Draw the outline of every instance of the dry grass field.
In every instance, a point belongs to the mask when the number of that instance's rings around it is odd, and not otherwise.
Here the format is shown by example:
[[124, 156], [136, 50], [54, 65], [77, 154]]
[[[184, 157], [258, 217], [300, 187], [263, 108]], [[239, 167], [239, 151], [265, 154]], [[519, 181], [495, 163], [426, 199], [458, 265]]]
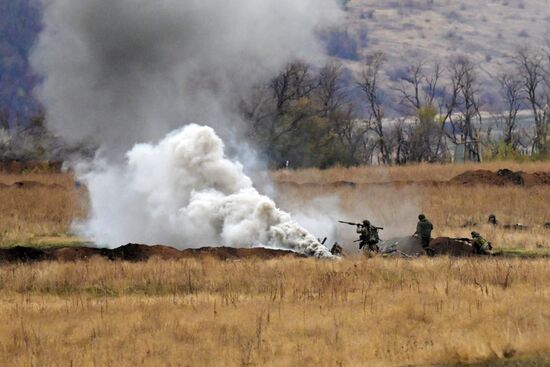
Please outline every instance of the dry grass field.
[[[356, 221], [367, 217], [385, 228], [385, 237], [410, 235], [414, 232], [418, 213], [425, 213], [435, 226], [433, 236], [467, 237], [474, 228], [500, 248], [550, 249], [550, 230], [544, 228], [544, 223], [550, 221], [550, 185], [541, 185], [532, 187], [480, 185], [471, 186], [455, 185], [434, 185], [433, 182], [445, 182], [464, 172], [481, 169], [495, 171], [505, 168], [529, 173], [540, 172], [550, 172], [550, 162], [525, 163], [496, 162], [479, 165], [474, 164], [458, 165], [424, 165], [401, 167], [337, 168], [326, 170], [278, 171], [270, 174], [279, 187], [277, 202], [285, 209], [298, 212], [309, 206], [319, 198], [323, 198], [330, 203], [329, 208], [332, 217]], [[514, 231], [487, 225], [487, 217], [494, 213], [502, 224], [522, 224], [529, 227], [524, 231]], [[354, 230], [341, 225], [337, 234], [339, 240], [344, 239], [344, 243], [350, 243], [354, 238]], [[330, 184], [343, 181], [361, 184], [356, 187]], [[326, 210], [327, 205], [321, 202], [317, 206]]]
[[[550, 258], [526, 259], [497, 257], [479, 259], [425, 258], [414, 260], [363, 257], [355, 254], [339, 262], [291, 259], [225, 261], [188, 259], [176, 261], [154, 259], [144, 263], [111, 262], [100, 259], [71, 263], [1, 264], [0, 274], [0, 366], [295, 366], [324, 366], [451, 365], [458, 363], [510, 366], [550, 365]], [[413, 232], [417, 213], [423, 211], [434, 221], [436, 235], [467, 235], [471, 229], [462, 225], [469, 220], [484, 223], [488, 214], [494, 211], [502, 222], [519, 222], [531, 226], [527, 231], [516, 232], [481, 224], [476, 227], [499, 247], [548, 251], [550, 233], [541, 224], [550, 219], [550, 186], [510, 187], [405, 184], [363, 185], [359, 187], [289, 185], [281, 181], [296, 183], [347, 181], [373, 183], [396, 181], [445, 181], [467, 169], [519, 169], [530, 172], [550, 171], [550, 163], [520, 165], [499, 163], [480, 166], [422, 166], [383, 169], [374, 168], [272, 172], [278, 187], [277, 201], [287, 210], [312, 205], [320, 197], [330, 197], [338, 215], [346, 215], [346, 219], [376, 218], [390, 233]], [[1, 245], [27, 244], [46, 245], [72, 242], [69, 223], [86, 215], [86, 190], [75, 188], [74, 179], [68, 174], [48, 175], [0, 175], [0, 206]], [[9, 187], [19, 181], [41, 182], [43, 186]], [[350, 228], [343, 225], [341, 236], [352, 236]]]
[[549, 351], [550, 329], [550, 268], [547, 260], [477, 260], [427, 259], [419, 261], [353, 258], [338, 262], [321, 262], [313, 260], [283, 260], [229, 262], [188, 260], [176, 262], [153, 260], [145, 264], [117, 263], [95, 260], [85, 263], [0, 266], [0, 366], [264, 366], [320, 366], [397, 365], [489, 361], [512, 357], [543, 361]]
[[[30, 243], [35, 244], [52, 241], [59, 243], [64, 243], [74, 241], [70, 236], [70, 226], [73, 220], [85, 217], [86, 197], [84, 189], [77, 189], [73, 177], [69, 174], [0, 174], [0, 245], [7, 246]], [[23, 187], [13, 187], [16, 182], [24, 183]]]

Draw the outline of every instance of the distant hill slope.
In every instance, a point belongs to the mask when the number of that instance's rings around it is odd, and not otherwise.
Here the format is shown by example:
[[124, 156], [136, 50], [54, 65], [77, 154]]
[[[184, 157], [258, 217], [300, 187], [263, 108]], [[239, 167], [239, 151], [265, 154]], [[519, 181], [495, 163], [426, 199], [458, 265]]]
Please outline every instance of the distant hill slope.
[[0, 0], [0, 109], [8, 109], [12, 119], [19, 116], [22, 120], [37, 113], [38, 105], [31, 95], [32, 90], [38, 78], [32, 73], [28, 59], [31, 48], [41, 28], [41, 19], [39, 4], [34, 0]]
[[[550, 41], [550, 0], [492, 0], [488, 1], [470, 0], [453, 1], [449, 0], [396, 0], [392, 1], [374, 0], [350, 0], [348, 4], [347, 32], [355, 38], [360, 47], [358, 53], [361, 58], [367, 50], [383, 50], [395, 63], [422, 58], [427, 60], [457, 54], [465, 54], [470, 56], [489, 72], [494, 72], [499, 64], [508, 63], [507, 56], [520, 46], [531, 45], [543, 45]], [[349, 66], [353, 66], [353, 62], [348, 61]]]
[[[399, 72], [400, 67], [419, 59], [427, 60], [441, 59], [454, 54], [467, 54], [480, 64], [481, 69], [487, 72], [485, 76], [495, 73], [499, 65], [508, 62], [507, 57], [516, 47], [524, 45], [541, 45], [550, 41], [550, 0], [491, 0], [486, 2], [475, 0], [355, 0], [345, 1], [347, 10], [347, 22], [340, 30], [322, 33], [322, 37], [327, 46], [327, 53], [341, 60], [350, 69], [358, 72], [368, 51], [373, 50], [385, 51], [389, 58], [386, 70], [390, 77]], [[29, 53], [40, 29], [40, 8], [37, 0], [0, 0], [0, 110], [8, 109], [12, 117], [18, 116], [23, 119], [37, 113], [38, 105], [31, 95], [32, 90], [38, 79], [31, 71], [28, 60]]]

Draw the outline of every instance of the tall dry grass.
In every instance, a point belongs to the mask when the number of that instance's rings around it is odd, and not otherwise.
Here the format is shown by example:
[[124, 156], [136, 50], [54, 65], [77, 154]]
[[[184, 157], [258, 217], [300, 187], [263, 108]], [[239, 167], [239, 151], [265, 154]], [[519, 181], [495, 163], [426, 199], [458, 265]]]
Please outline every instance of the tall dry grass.
[[325, 183], [341, 181], [347, 181], [359, 183], [382, 183], [398, 181], [446, 181], [465, 171], [482, 169], [494, 171], [505, 168], [517, 171], [523, 171], [529, 173], [550, 171], [550, 161], [542, 161], [540, 162], [491, 162], [480, 164], [473, 163], [459, 164], [419, 164], [403, 166], [374, 166], [345, 168], [339, 167], [322, 170], [316, 169], [280, 170], [271, 172], [272, 179], [277, 182], [310, 183]]
[[[547, 363], [550, 350], [550, 314], [547, 307], [550, 295], [550, 270], [548, 260], [474, 259], [424, 259], [412, 260], [352, 257], [339, 262], [322, 262], [311, 260], [286, 260], [223, 262], [211, 260], [162, 261], [154, 259], [146, 263], [114, 263], [99, 259], [78, 263], [45, 263], [29, 265], [0, 265], [0, 366], [127, 366], [142, 365], [195, 366], [239, 365], [252, 366], [321, 366], [394, 365], [466, 362], [518, 356], [540, 357], [541, 363]], [[483, 222], [492, 211], [503, 221], [522, 222], [533, 227], [525, 232], [506, 231], [481, 224], [478, 228], [498, 246], [523, 247], [549, 246], [548, 237], [540, 222], [549, 215], [550, 187], [470, 187], [418, 185], [366, 185], [358, 188], [323, 186], [307, 187], [281, 184], [277, 200], [286, 209], [309, 207], [320, 197], [337, 198], [335, 211], [349, 219], [373, 218], [388, 229], [384, 233], [413, 231], [418, 211], [424, 211], [435, 224], [435, 235], [467, 235], [470, 229], [462, 226], [465, 221]], [[86, 215], [86, 195], [82, 190], [75, 190], [71, 175], [0, 175], [0, 183], [9, 184], [18, 181], [37, 181], [58, 187], [0, 188], [0, 244], [30, 243], [37, 236], [64, 236], [70, 231], [70, 222]], [[292, 172], [291, 182], [328, 182], [344, 180], [364, 182], [441, 180], [451, 177], [470, 166], [422, 166], [389, 169], [390, 176], [381, 169], [369, 169]], [[545, 164], [520, 166], [527, 171], [549, 170]], [[353, 241], [354, 231], [343, 225], [340, 235]], [[495, 169], [495, 165], [481, 165], [473, 168]]]
[[143, 264], [113, 263], [98, 259], [85, 263], [16, 265], [0, 266], [0, 366], [131, 366], [140, 365], [187, 366], [373, 366], [465, 362], [498, 359], [513, 356], [547, 356], [550, 351], [550, 268], [547, 260], [454, 260], [445, 258], [414, 261], [353, 258], [338, 262], [322, 262], [311, 260], [285, 260], [225, 262], [204, 260], [167, 261], [153, 260]]
[[[517, 166], [513, 164], [494, 163], [479, 165], [416, 166], [381, 168], [368, 168], [291, 171], [286, 173], [274, 172], [277, 182], [277, 201], [284, 209], [298, 213], [306, 211], [314, 214], [317, 210], [327, 213], [334, 218], [357, 221], [367, 218], [384, 227], [383, 235], [386, 239], [396, 236], [410, 235], [414, 232], [419, 212], [426, 214], [436, 227], [432, 236], [469, 237], [471, 230], [479, 231], [499, 248], [550, 248], [550, 230], [544, 227], [545, 222], [550, 222], [550, 186], [546, 185], [528, 187], [510, 186], [501, 187], [487, 185], [469, 186], [421, 183], [426, 180], [445, 181], [469, 169], [485, 169], [494, 170], [504, 168], [534, 172], [539, 171], [550, 171], [550, 163], [543, 162]], [[522, 224], [529, 227], [527, 231], [515, 231], [486, 225], [489, 214], [495, 214], [502, 224]], [[338, 226], [335, 236], [352, 250], [351, 243], [355, 238], [355, 230], [346, 226]], [[348, 180], [352, 182], [388, 182], [384, 184], [366, 184], [353, 187], [330, 184], [340, 180]], [[313, 185], [295, 185], [299, 183], [321, 183]], [[331, 233], [318, 233], [322, 237]], [[413, 181], [406, 184], [401, 181]], [[392, 181], [384, 175], [397, 181]]]
[[[7, 246], [15, 244], [23, 244], [34, 241], [38, 237], [50, 236], [55, 237], [65, 236], [70, 230], [70, 226], [73, 220], [84, 217], [86, 208], [86, 194], [84, 189], [76, 189], [73, 176], [66, 174], [34, 174], [22, 175], [0, 174], [0, 246]], [[31, 184], [27, 187], [18, 188], [11, 186], [15, 183], [23, 181]]]
[[[475, 222], [480, 225], [475, 227], [499, 247], [550, 248], [550, 231], [543, 227], [544, 222], [550, 221], [550, 186], [537, 186], [528, 188], [483, 186], [471, 187], [417, 184], [368, 184], [354, 188], [325, 185], [317, 186], [302, 186], [284, 183], [317, 182], [326, 183], [344, 180], [356, 182], [385, 182], [389, 180], [404, 181], [446, 180], [466, 170], [507, 168], [532, 172], [550, 170], [550, 162], [520, 164], [514, 163], [494, 163], [479, 165], [424, 165], [401, 167], [387, 167], [293, 171], [272, 173], [279, 183], [275, 201], [285, 209], [296, 212], [309, 208], [311, 212], [324, 211], [338, 219], [355, 220], [370, 218], [387, 229], [382, 233], [386, 238], [413, 233], [419, 211], [426, 213], [435, 225], [434, 236], [466, 236], [474, 228], [463, 224]], [[42, 174], [12, 175], [2, 174], [0, 178], [0, 245], [7, 246], [29, 243], [52, 242], [62, 242], [70, 232], [72, 221], [85, 217], [87, 208], [86, 192], [82, 189], [75, 189], [74, 176], [67, 174]], [[495, 213], [502, 223], [521, 223], [530, 227], [528, 231], [520, 232], [511, 231], [484, 225], [490, 213]], [[353, 228], [339, 227], [336, 239], [351, 247], [355, 235]], [[10, 185], [18, 181], [30, 181], [44, 184], [48, 187], [14, 188], [1, 185]], [[313, 204], [318, 198], [333, 198], [338, 204], [330, 206]], [[329, 233], [315, 233], [320, 238]]]

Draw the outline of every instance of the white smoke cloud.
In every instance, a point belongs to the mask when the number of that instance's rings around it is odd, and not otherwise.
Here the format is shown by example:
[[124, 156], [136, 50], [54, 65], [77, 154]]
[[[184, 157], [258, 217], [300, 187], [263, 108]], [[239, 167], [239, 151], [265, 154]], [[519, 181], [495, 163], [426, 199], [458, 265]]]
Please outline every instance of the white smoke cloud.
[[184, 248], [223, 244], [236, 247], [266, 246], [287, 249], [322, 258], [332, 257], [330, 252], [309, 233], [293, 221], [290, 215], [278, 209], [272, 200], [258, 193], [238, 162], [233, 162], [224, 157], [224, 144], [210, 127], [190, 125], [171, 133], [156, 145], [140, 143], [127, 153], [127, 161], [122, 165], [105, 164], [83, 176], [90, 193], [91, 209], [90, 218], [78, 228], [83, 234], [99, 243], [109, 245], [131, 242], [165, 243]]
[[108, 151], [124, 152], [137, 142], [156, 140], [185, 122], [197, 122], [215, 127], [224, 139], [239, 137], [238, 127], [242, 123], [234, 109], [239, 99], [249, 93], [253, 84], [266, 81], [280, 71], [287, 62], [300, 58], [309, 61], [322, 60], [322, 53], [314, 33], [318, 27], [333, 23], [341, 16], [335, 0], [236, 0], [230, 1], [208, 0], [43, 0], [45, 26], [32, 55], [32, 66], [46, 79], [36, 92], [47, 109], [47, 123], [53, 131], [69, 140], [93, 139]]
[[[242, 138], [242, 121], [237, 110], [238, 102], [252, 92], [253, 86], [268, 81], [295, 58], [311, 62], [323, 61], [323, 52], [315, 36], [317, 28], [336, 23], [341, 15], [335, 0], [117, 0], [43, 0], [45, 26], [31, 57], [33, 68], [45, 78], [36, 93], [45, 107], [49, 129], [71, 142], [92, 140], [100, 145], [103, 152], [87, 170], [81, 172], [90, 192], [91, 212], [89, 220], [80, 226], [80, 230], [92, 239], [107, 245], [131, 242], [162, 243], [185, 247], [210, 245], [255, 246], [260, 245], [282, 247], [321, 257], [330, 255], [312, 236], [292, 221], [289, 215], [277, 209], [273, 201], [257, 192], [239, 164], [224, 158], [222, 143], [212, 130], [194, 125], [181, 129], [182, 125], [196, 121], [210, 126], [236, 150], [247, 165], [255, 164], [257, 160]], [[173, 129], [177, 129], [156, 145], [134, 143], [157, 141]], [[130, 149], [124, 162], [119, 158]]]

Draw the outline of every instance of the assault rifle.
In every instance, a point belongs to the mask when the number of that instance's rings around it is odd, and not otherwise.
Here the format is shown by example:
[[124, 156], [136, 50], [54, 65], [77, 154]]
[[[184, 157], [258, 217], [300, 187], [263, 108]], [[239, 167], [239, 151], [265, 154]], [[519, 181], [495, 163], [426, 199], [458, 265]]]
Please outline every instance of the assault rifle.
[[[362, 223], [357, 223], [342, 221], [338, 221], [339, 223], [355, 226], [365, 227], [364, 226]], [[384, 230], [384, 228], [383, 227], [371, 226], [374, 228], [380, 230]]]

